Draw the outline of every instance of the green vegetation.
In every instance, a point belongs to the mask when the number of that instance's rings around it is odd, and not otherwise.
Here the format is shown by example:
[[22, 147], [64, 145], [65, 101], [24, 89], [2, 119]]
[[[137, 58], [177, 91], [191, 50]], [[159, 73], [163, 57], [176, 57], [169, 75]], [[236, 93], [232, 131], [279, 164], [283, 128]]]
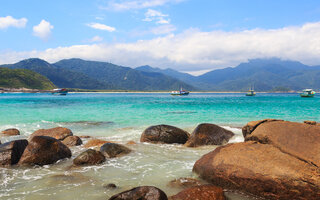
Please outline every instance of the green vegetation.
[[55, 88], [55, 85], [47, 78], [35, 72], [29, 70], [23, 69], [12, 69], [0, 67], [0, 87], [7, 88], [26, 88], [30, 89], [49, 90]]

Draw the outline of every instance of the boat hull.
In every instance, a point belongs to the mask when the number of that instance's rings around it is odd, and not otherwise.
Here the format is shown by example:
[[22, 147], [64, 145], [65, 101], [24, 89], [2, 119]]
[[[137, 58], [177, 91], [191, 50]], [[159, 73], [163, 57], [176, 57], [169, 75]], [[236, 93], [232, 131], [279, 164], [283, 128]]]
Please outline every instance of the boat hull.
[[314, 94], [300, 94], [301, 97], [310, 97], [308, 98], [313, 97], [314, 97]]

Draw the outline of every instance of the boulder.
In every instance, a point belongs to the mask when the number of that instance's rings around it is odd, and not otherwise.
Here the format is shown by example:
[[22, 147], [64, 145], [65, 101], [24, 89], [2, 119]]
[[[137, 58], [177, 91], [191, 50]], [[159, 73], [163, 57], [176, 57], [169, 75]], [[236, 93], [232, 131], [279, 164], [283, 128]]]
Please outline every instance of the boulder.
[[178, 179], [177, 179], [170, 181], [168, 185], [169, 187], [182, 188], [187, 188], [197, 186], [203, 185], [202, 184], [199, 180], [192, 178], [180, 178]]
[[106, 143], [110, 143], [112, 141], [108, 141], [97, 139], [91, 139], [93, 140], [89, 140], [84, 146], [85, 148], [96, 147], [96, 146], [100, 147], [104, 144]]
[[20, 131], [18, 129], [12, 128], [11, 129], [7, 129], [1, 132], [2, 134], [11, 136], [16, 135], [20, 135]]
[[71, 152], [69, 148], [60, 141], [54, 138], [46, 136], [33, 136], [28, 145], [23, 153], [19, 162], [20, 165], [41, 165], [39, 166], [45, 165], [52, 164], [61, 159], [68, 158], [72, 157], [71, 156]]
[[224, 144], [228, 142], [230, 138], [234, 136], [234, 133], [221, 127], [214, 124], [213, 124], [204, 123], [197, 126], [186, 143], [185, 146], [190, 147], [194, 147], [206, 145], [220, 145]]
[[251, 134], [259, 125], [266, 122], [278, 121], [282, 121], [284, 120], [272, 119], [265, 119], [261, 120], [248, 122], [244, 127], [243, 125], [242, 132], [244, 137], [246, 137], [246, 136]]
[[126, 154], [130, 153], [132, 150], [128, 148], [123, 145], [114, 143], [105, 143], [100, 147], [100, 151], [105, 157], [110, 158], [118, 157]]
[[151, 186], [140, 186], [123, 192], [115, 195], [108, 199], [111, 200], [166, 200], [168, 199], [166, 194], [161, 190], [158, 188]]
[[74, 135], [70, 129], [61, 127], [55, 127], [57, 128], [45, 129], [40, 129], [36, 131], [32, 134], [30, 135], [30, 139], [31, 139], [35, 136], [48, 136], [54, 138], [58, 140], [64, 140], [66, 137]]
[[312, 125], [317, 125], [317, 122], [315, 121], [306, 120], [305, 122], [304, 120], [304, 123]]
[[104, 155], [100, 152], [92, 149], [89, 149], [83, 152], [74, 159], [73, 162], [74, 165], [91, 165], [100, 164], [104, 162], [106, 160]]
[[253, 141], [231, 144], [216, 148], [215, 150], [205, 155], [196, 162], [192, 170], [201, 177], [211, 183], [228, 189], [237, 190], [248, 193], [268, 199], [300, 199], [306, 200], [317, 199], [320, 195], [320, 172], [319, 168], [293, 156], [284, 152], [270, 144], [263, 144]]
[[20, 158], [28, 144], [28, 141], [26, 140], [16, 140], [14, 141], [8, 142], [0, 145], [0, 166], [7, 166], [17, 164], [20, 159]]
[[272, 122], [264, 123], [260, 125], [249, 135], [248, 134], [244, 141], [257, 141], [261, 143], [267, 144], [271, 144], [276, 147], [280, 149], [280, 150], [298, 158], [299, 159], [315, 165], [320, 168], [320, 126], [316, 126], [308, 124], [285, 121], [274, 121]]
[[72, 146], [77, 146], [82, 144], [82, 141], [80, 137], [76, 136], [69, 136], [67, 137], [61, 142], [67, 146], [71, 147]]
[[103, 188], [108, 189], [114, 189], [118, 187], [113, 183], [110, 183], [108, 184], [103, 185]]
[[129, 141], [125, 144], [129, 145], [133, 145], [138, 144], [136, 142], [131, 140], [132, 141]]
[[197, 186], [186, 189], [173, 196], [169, 197], [169, 200], [197, 200], [195, 199], [204, 200], [224, 200], [226, 199], [223, 192], [223, 189], [219, 187], [212, 185], [203, 185], [201, 186]]
[[183, 144], [187, 141], [189, 137], [189, 133], [179, 128], [173, 126], [165, 125], [155, 125], [157, 126], [152, 126], [146, 129], [142, 134], [140, 140], [141, 142], [160, 143], [172, 144], [174, 143]]

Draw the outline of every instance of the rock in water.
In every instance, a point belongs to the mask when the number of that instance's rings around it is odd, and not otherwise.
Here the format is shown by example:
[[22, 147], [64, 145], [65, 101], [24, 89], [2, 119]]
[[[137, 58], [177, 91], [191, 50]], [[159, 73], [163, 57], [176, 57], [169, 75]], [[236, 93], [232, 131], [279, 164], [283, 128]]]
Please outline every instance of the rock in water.
[[161, 190], [158, 188], [151, 186], [140, 186], [142, 187], [137, 187], [130, 190], [125, 191], [121, 193], [115, 195], [108, 199], [111, 200], [166, 200], [168, 199], [166, 194]]
[[172, 144], [174, 143], [183, 144], [187, 141], [189, 137], [189, 133], [183, 130], [173, 126], [165, 125], [155, 125], [157, 126], [152, 126], [146, 129], [142, 134], [140, 140], [141, 142], [160, 143]]
[[7, 166], [17, 164], [20, 159], [20, 158], [28, 144], [28, 141], [26, 140], [16, 140], [14, 141], [8, 142], [0, 145], [0, 166]]
[[52, 164], [61, 159], [68, 158], [72, 157], [71, 156], [71, 150], [60, 141], [54, 138], [46, 136], [34, 136], [29, 143], [20, 159], [19, 164], [24, 165], [38, 165], [42, 166], [43, 165]]
[[69, 136], [67, 137], [61, 142], [67, 146], [71, 147], [72, 146], [77, 146], [82, 144], [82, 141], [80, 137], [76, 136]]
[[198, 125], [191, 135], [188, 141], [186, 142], [185, 146], [190, 147], [194, 147], [206, 145], [220, 145], [224, 144], [228, 142], [230, 138], [234, 136], [234, 133], [221, 127], [214, 124], [203, 123], [203, 124]]
[[203, 185], [201, 186], [197, 186], [186, 189], [173, 196], [169, 197], [170, 200], [197, 200], [195, 199], [204, 200], [224, 200], [226, 199], [224, 195], [223, 190], [222, 188], [211, 185]]
[[110, 158], [121, 156], [127, 154], [131, 152], [131, 149], [128, 148], [123, 145], [114, 143], [106, 143], [100, 147], [100, 151], [105, 157]]
[[70, 129], [62, 127], [55, 127], [57, 128], [45, 129], [40, 129], [36, 131], [32, 134], [30, 135], [30, 139], [31, 139], [35, 136], [48, 136], [54, 138], [58, 140], [64, 140], [66, 137], [74, 135]]
[[288, 154], [269, 144], [261, 144], [250, 140], [249, 142], [230, 144], [220, 147], [205, 155], [194, 164], [193, 171], [200, 175], [200, 177], [214, 184], [224, 188], [233, 189], [245, 192], [269, 199], [299, 199], [304, 200], [319, 199], [320, 195], [320, 172], [319, 168]]
[[270, 144], [278, 148], [282, 151], [286, 153], [296, 157], [299, 159], [315, 165], [320, 168], [320, 126], [316, 126], [303, 123], [299, 123], [286, 121], [274, 121], [261, 124], [249, 135], [244, 139], [247, 141], [257, 141], [261, 143]]
[[89, 149], [84, 152], [83, 152], [73, 160], [74, 165], [91, 165], [100, 164], [104, 162], [106, 160], [104, 155], [100, 152], [92, 149]]
[[2, 134], [7, 135], [13, 136], [14, 135], [20, 135], [20, 131], [18, 129], [12, 128], [11, 129], [7, 129], [1, 132]]
[[170, 181], [168, 185], [169, 187], [184, 188], [188, 188], [196, 186], [199, 186], [203, 184], [199, 181], [199, 180], [191, 178], [180, 178], [178, 179], [177, 179]]
[[106, 143], [110, 143], [110, 141], [108, 141], [97, 139], [91, 139], [93, 140], [89, 140], [84, 146], [86, 148], [97, 146], [100, 147], [104, 144]]

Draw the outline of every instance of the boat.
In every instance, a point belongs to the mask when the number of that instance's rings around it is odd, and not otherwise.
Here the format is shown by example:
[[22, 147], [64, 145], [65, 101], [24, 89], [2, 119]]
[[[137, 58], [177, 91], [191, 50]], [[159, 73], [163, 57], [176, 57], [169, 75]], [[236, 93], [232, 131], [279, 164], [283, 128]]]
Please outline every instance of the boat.
[[314, 96], [316, 92], [311, 89], [305, 89], [304, 88], [303, 93], [300, 94], [301, 97], [314, 97]]
[[248, 93], [247, 91], [246, 96], [255, 96], [256, 94], [253, 88], [251, 87], [249, 91], [248, 89]]
[[53, 95], [67, 95], [68, 91], [67, 89], [63, 88], [56, 88], [58, 89], [54, 89], [52, 92]]
[[187, 95], [189, 94], [189, 91], [183, 90], [181, 87], [179, 91], [172, 91], [171, 94], [172, 95], [178, 96]]

